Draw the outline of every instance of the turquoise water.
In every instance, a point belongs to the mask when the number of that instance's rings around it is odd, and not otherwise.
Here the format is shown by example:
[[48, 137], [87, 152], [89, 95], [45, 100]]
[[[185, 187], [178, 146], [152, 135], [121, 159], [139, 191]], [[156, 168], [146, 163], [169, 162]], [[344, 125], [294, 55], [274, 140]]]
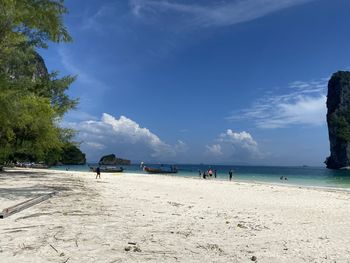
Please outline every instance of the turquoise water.
[[[337, 171], [331, 170], [321, 167], [284, 167], [262, 166], [243, 166], [203, 165], [180, 165], [176, 165], [179, 171], [177, 174], [168, 175], [173, 176], [192, 177], [199, 178], [198, 170], [205, 171], [210, 167], [217, 170], [217, 180], [228, 180], [228, 173], [230, 169], [234, 169], [233, 180], [237, 181], [275, 183], [280, 183], [293, 185], [322, 187], [335, 188], [345, 188], [350, 190], [350, 171]], [[88, 165], [69, 166], [63, 166], [53, 167], [49, 169], [64, 170], [68, 169], [72, 171], [89, 171]], [[122, 167], [125, 169], [124, 173], [144, 173], [139, 165], [131, 165]], [[280, 180], [281, 176], [289, 178], [287, 180]]]

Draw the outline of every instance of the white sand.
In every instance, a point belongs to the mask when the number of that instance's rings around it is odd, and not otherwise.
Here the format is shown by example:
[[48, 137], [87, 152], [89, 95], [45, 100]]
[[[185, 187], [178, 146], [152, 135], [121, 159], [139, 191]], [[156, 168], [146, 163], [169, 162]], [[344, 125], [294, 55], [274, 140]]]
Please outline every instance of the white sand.
[[134, 262], [252, 262], [251, 258], [255, 256], [259, 262], [350, 262], [350, 193], [346, 192], [270, 185], [194, 179], [165, 176], [129, 174], [113, 175], [102, 174], [102, 179], [96, 181], [93, 173], [61, 172], [30, 170], [15, 170], [9, 174], [0, 174], [0, 209], [41, 192], [59, 191], [58, 195], [42, 203], [0, 221], [0, 262]]

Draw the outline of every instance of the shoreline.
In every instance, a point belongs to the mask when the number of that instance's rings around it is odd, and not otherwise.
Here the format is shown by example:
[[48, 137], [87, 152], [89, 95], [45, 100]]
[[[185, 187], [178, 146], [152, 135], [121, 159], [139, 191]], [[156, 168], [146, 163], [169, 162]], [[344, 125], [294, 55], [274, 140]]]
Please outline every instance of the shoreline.
[[[305, 185], [292, 184], [288, 183], [286, 184], [282, 183], [268, 182], [264, 181], [244, 180], [240, 179], [231, 181], [219, 178], [204, 179], [193, 176], [178, 176], [163, 174], [149, 174], [137, 173], [131, 172], [133, 173], [126, 173], [124, 174], [129, 174], [133, 175], [133, 174], [149, 176], [149, 175], [154, 176], [170, 177], [175, 178], [182, 178], [196, 180], [210, 181], [217, 182], [238, 183], [250, 185], [252, 184], [257, 185], [273, 186], [277, 186], [303, 189], [318, 190], [323, 190], [327, 191], [328, 190], [332, 192], [346, 192], [344, 193], [350, 192], [350, 188], [343, 188], [339, 187], [339, 188], [335, 187], [319, 186], [309, 185], [311, 186]], [[109, 175], [113, 175], [110, 172]]]
[[[326, 190], [333, 191], [350, 192], [350, 185], [349, 188], [342, 187], [326, 186], [308, 185], [288, 183], [276, 182], [258, 181], [252, 180], [238, 179], [234, 180], [235, 178], [233, 175], [233, 181], [242, 183], [255, 184], [270, 185], [279, 186], [300, 188]], [[192, 179], [198, 180], [219, 181], [223, 181], [231, 182], [227, 179], [225, 179], [221, 176], [217, 178], [213, 178], [207, 179], [199, 178], [199, 176], [178, 175], [156, 174], [150, 174], [139, 172], [130, 171], [130, 172], [126, 170], [123, 174], [137, 174], [144, 175], [172, 177], [176, 178], [176, 177]], [[65, 170], [48, 169], [48, 170], [53, 171], [66, 172]], [[72, 170], [67, 172], [78, 172], [76, 173], [85, 172], [91, 172], [89, 171], [76, 171]], [[108, 173], [104, 172], [103, 174], [111, 174], [113, 173]]]
[[[248, 166], [239, 166], [235, 167], [227, 166], [216, 166], [212, 169], [217, 169], [218, 173], [218, 177], [217, 180], [228, 180], [229, 167], [235, 170], [234, 176], [235, 180], [249, 182], [279, 184], [285, 184], [305, 187], [314, 187], [346, 190], [350, 188], [350, 175], [348, 172], [331, 170], [320, 167], [282, 167], [266, 166], [262, 167]], [[201, 170], [201, 171], [206, 170], [202, 167], [189, 165], [179, 165], [179, 173], [173, 175], [176, 176], [198, 178], [198, 171]], [[125, 167], [124, 173], [144, 173], [139, 167], [139, 165], [133, 165], [129, 167]], [[87, 168], [82, 166], [70, 167], [66, 167], [73, 170], [82, 171]], [[287, 177], [289, 181], [281, 181], [279, 177]], [[57, 167], [52, 169], [62, 170], [66, 168], [64, 165], [64, 168]]]
[[[288, 183], [286, 184], [282, 183], [268, 182], [264, 181], [244, 180], [240, 179], [231, 181], [219, 178], [206, 179], [198, 178], [194, 177], [196, 176], [175, 176], [163, 174], [159, 174], [159, 176], [163, 176], [167, 177], [167, 176], [176, 178], [177, 177], [192, 179], [197, 180], [215, 181], [220, 182], [233, 182], [245, 184], [252, 184], [270, 186], [279, 186], [283, 187], [300, 188], [314, 190], [326, 190], [344, 192], [350, 192], [350, 188], [343, 188], [339, 187], [339, 188], [335, 187], [319, 186], [309, 185], [311, 186], [305, 185], [292, 184]], [[137, 174], [139, 173], [134, 173]]]
[[[215, 178], [205, 179], [194, 176], [188, 176], [165, 174], [152, 174], [136, 172], [131, 172], [113, 173], [103, 172], [102, 175], [114, 176], [129, 175], [133, 176], [134, 175], [158, 177], [173, 178], [182, 178], [187, 179], [208, 181], [217, 182], [239, 183], [244, 184], [250, 185], [252, 184], [256, 185], [275, 186], [294, 188], [326, 191], [333, 192], [342, 192], [346, 193], [350, 192], [350, 188], [338, 187], [323, 186], [295, 184], [291, 183], [286, 183], [272, 182], [262, 181], [235, 179], [234, 176], [232, 181], [226, 180], [222, 178]], [[9, 170], [19, 170], [39, 172], [42, 171], [52, 171], [55, 173], [71, 173], [79, 175], [84, 174], [95, 174], [95, 172], [87, 171], [62, 170], [50, 169], [27, 168], [23, 168], [17, 167], [11, 168], [5, 167], [4, 171]]]

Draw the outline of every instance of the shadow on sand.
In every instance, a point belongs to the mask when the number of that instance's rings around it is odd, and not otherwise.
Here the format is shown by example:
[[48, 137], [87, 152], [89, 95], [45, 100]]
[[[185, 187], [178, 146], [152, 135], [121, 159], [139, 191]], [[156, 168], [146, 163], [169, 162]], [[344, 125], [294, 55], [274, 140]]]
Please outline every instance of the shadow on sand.
[[[73, 181], [69, 178], [62, 178], [55, 176], [53, 176], [46, 172], [16, 171], [7, 171], [0, 173], [0, 199], [10, 200], [23, 199], [27, 199], [32, 198], [40, 194], [45, 194], [53, 192], [60, 192], [70, 190], [67, 186]], [[1, 210], [4, 207], [0, 207]]]

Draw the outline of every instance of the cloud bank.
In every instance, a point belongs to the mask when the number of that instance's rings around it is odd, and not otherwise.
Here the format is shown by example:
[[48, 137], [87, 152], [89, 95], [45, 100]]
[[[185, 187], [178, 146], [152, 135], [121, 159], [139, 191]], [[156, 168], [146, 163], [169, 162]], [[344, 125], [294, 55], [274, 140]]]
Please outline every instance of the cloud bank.
[[189, 26], [203, 27], [222, 26], [227, 26], [250, 21], [267, 15], [271, 13], [297, 5], [306, 3], [316, 0], [246, 0], [224, 1], [218, 2], [220, 1], [211, 1], [211, 4], [185, 4], [179, 1], [167, 1], [145, 0], [129, 0], [133, 15], [140, 18], [145, 17], [155, 17], [163, 15], [172, 14], [177, 15], [179, 19], [186, 22]]
[[212, 160], [223, 162], [244, 162], [261, 159], [263, 158], [263, 154], [259, 150], [258, 144], [253, 138], [250, 133], [245, 131], [239, 132], [235, 132], [229, 128], [226, 132], [220, 134], [213, 145], [206, 145], [207, 154], [213, 158]]
[[103, 154], [113, 153], [124, 158], [129, 158], [133, 160], [155, 160], [159, 161], [172, 159], [178, 154], [183, 153], [187, 151], [187, 144], [180, 140], [174, 145], [168, 144], [161, 140], [156, 134], [152, 133], [149, 129], [142, 127], [134, 121], [124, 116], [117, 118], [104, 112], [100, 120], [89, 120], [76, 123], [70, 123], [66, 125], [79, 131], [79, 138], [82, 142], [81, 148], [89, 154], [88, 158], [91, 160], [98, 160]]
[[[120, 157], [130, 159], [134, 161], [157, 162], [189, 162], [193, 161], [198, 162], [205, 161], [209, 163], [223, 163], [242, 162], [246, 163], [263, 159], [263, 155], [260, 151], [257, 143], [253, 138], [251, 134], [245, 131], [240, 132], [236, 132], [230, 129], [220, 134], [213, 140], [212, 144], [205, 145], [205, 151], [200, 151], [200, 149], [189, 149], [189, 147], [183, 140], [178, 140], [174, 143], [170, 144], [164, 141], [157, 135], [145, 127], [141, 127], [137, 122], [124, 116], [116, 118], [110, 114], [103, 113], [100, 119], [96, 118], [77, 122], [64, 123], [64, 127], [72, 128], [79, 131], [77, 140], [81, 141], [81, 148], [87, 155], [88, 161], [98, 161], [102, 155], [113, 153]], [[190, 150], [196, 157], [188, 159]]]

